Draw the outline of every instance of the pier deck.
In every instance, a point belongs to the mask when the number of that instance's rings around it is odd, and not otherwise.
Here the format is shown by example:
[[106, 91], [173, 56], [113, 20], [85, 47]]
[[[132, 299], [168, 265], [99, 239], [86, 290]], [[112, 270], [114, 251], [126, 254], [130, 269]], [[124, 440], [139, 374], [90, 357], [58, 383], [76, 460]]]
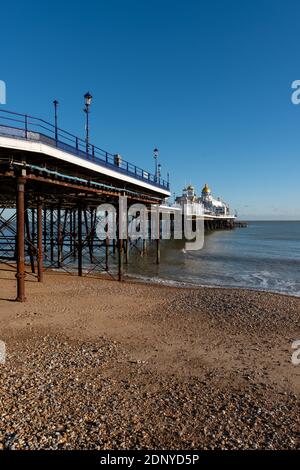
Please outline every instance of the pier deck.
[[[115, 205], [117, 211], [119, 196], [126, 196], [131, 204], [138, 203], [160, 205], [164, 199], [170, 195], [169, 182], [125, 160], [121, 157], [105, 151], [85, 141], [42, 120], [31, 116], [0, 110], [0, 234], [4, 243], [0, 248], [0, 261], [16, 265], [17, 291], [17, 300], [25, 301], [25, 276], [28, 275], [26, 264], [30, 259], [31, 275], [36, 273], [37, 281], [43, 281], [44, 262], [47, 258], [49, 267], [66, 268], [67, 261], [76, 260], [79, 276], [83, 275], [84, 251], [88, 252], [90, 259], [89, 271], [94, 271], [97, 266], [109, 273], [108, 259], [112, 252], [117, 254], [118, 277], [121, 281], [124, 250], [123, 240], [96, 242], [97, 208], [101, 203], [109, 203]], [[128, 238], [125, 242], [125, 251], [128, 251]]]

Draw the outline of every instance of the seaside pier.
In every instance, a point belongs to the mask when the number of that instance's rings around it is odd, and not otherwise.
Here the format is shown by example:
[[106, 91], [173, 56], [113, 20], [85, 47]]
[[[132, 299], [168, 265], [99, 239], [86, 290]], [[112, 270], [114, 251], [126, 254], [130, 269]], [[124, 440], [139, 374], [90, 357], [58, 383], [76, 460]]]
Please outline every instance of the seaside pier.
[[[57, 269], [72, 273], [76, 272], [80, 276], [104, 272], [114, 277], [110, 270], [110, 257], [113, 256], [118, 279], [122, 281], [123, 263], [128, 261], [130, 238], [110, 240], [107, 236], [103, 241], [96, 236], [96, 228], [100, 216], [97, 212], [97, 207], [101, 204], [112, 204], [118, 212], [119, 196], [126, 196], [129, 206], [136, 203], [142, 203], [149, 208], [154, 205], [159, 206], [170, 194], [168, 181], [124, 160], [121, 156], [109, 153], [41, 119], [26, 115], [0, 110], [0, 263], [15, 271], [17, 283], [17, 301], [25, 301], [25, 277], [33, 276], [42, 283], [44, 270]], [[156, 261], [159, 262], [159, 235], [156, 244]]]
[[184, 188], [181, 196], [176, 197], [175, 201], [172, 207], [175, 210], [179, 208], [183, 210], [184, 207], [188, 207], [188, 211], [192, 214], [195, 214], [204, 221], [204, 227], [206, 231], [233, 229], [238, 226], [236, 222], [236, 215], [231, 214], [229, 205], [220, 199], [221, 198], [215, 199], [212, 195], [211, 190], [207, 184], [205, 184], [201, 192], [201, 196], [197, 196], [194, 186], [190, 184]]

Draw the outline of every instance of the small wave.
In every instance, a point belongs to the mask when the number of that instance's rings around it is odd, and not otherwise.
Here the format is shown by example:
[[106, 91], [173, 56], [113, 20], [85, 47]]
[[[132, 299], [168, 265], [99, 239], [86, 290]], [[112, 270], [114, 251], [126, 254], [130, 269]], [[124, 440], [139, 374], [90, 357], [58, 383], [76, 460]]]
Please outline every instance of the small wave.
[[[139, 275], [128, 275], [127, 277], [138, 282], [159, 285], [181, 288], [197, 288], [240, 289], [270, 293], [274, 293], [284, 295], [295, 297], [300, 297], [300, 288], [298, 291], [296, 284], [292, 281], [287, 281], [277, 280], [275, 288], [270, 288], [266, 279], [262, 279], [261, 285], [249, 285], [249, 282], [243, 282], [235, 284], [233, 283], [225, 283], [221, 284], [217, 281], [214, 283], [208, 283], [192, 281], [184, 281]], [[260, 277], [256, 275], [255, 277]]]

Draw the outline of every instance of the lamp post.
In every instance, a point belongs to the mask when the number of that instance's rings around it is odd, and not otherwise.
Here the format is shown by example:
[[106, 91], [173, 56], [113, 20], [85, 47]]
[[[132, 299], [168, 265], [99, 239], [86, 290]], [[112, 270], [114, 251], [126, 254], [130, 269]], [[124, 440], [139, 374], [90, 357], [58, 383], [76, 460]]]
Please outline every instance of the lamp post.
[[157, 148], [155, 148], [153, 152], [154, 152], [155, 168], [155, 181], [157, 180], [158, 172], [158, 166], [157, 161], [159, 152]]
[[54, 108], [54, 112], [55, 128], [55, 139], [57, 143], [58, 138], [58, 134], [57, 117], [57, 109], [59, 102], [56, 100], [53, 101]]
[[157, 174], [159, 180], [161, 176], [161, 165], [159, 162], [158, 167], [158, 169]]
[[89, 117], [90, 107], [92, 99], [92, 95], [88, 92], [84, 95], [85, 105], [84, 111], [86, 114], [86, 151], [88, 154], [89, 150]]

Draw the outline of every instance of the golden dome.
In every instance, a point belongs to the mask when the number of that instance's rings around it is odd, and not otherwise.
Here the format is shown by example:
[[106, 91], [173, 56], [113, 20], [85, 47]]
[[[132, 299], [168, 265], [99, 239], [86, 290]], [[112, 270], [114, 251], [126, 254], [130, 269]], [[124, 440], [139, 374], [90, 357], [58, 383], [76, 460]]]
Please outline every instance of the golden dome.
[[202, 193], [208, 194], [211, 193], [211, 190], [207, 184], [206, 183], [203, 189], [202, 188]]

